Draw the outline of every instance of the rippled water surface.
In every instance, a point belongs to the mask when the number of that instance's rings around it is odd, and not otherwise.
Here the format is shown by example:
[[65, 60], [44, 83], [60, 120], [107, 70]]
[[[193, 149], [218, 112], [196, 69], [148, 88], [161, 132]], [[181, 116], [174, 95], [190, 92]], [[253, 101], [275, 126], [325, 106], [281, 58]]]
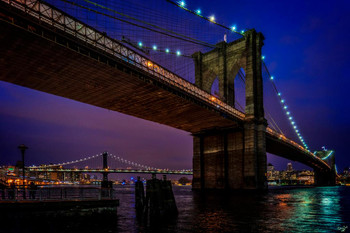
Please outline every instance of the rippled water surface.
[[[179, 214], [176, 219], [162, 220], [151, 226], [144, 226], [137, 220], [134, 209], [134, 186], [117, 186], [116, 191], [120, 200], [117, 217], [107, 218], [92, 217], [77, 220], [53, 219], [45, 223], [17, 226], [15, 232], [137, 232], [350, 232], [350, 187], [339, 186], [333, 187], [312, 187], [300, 188], [282, 187], [270, 188], [268, 192], [262, 194], [250, 193], [209, 193], [203, 194], [192, 192], [190, 186], [177, 186], [173, 187], [178, 208]], [[32, 220], [37, 223], [41, 220]]]
[[135, 215], [133, 209], [133, 192], [132, 188], [128, 188], [118, 189], [121, 202], [118, 217], [118, 227], [119, 231], [131, 232], [143, 231], [178, 232], [343, 232], [350, 232], [350, 187], [320, 187], [294, 188], [282, 187], [270, 188], [268, 192], [263, 194], [241, 193], [222, 194], [214, 193], [201, 194], [192, 192], [190, 187], [174, 187], [175, 196], [179, 211], [179, 217], [174, 221], [151, 227], [140, 227], [135, 219]]

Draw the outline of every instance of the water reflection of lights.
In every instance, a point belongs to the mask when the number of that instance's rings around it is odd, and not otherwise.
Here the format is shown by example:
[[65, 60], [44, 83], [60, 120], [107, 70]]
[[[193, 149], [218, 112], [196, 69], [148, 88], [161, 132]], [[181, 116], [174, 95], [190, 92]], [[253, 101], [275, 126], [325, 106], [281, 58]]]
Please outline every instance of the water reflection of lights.
[[282, 208], [284, 208], [288, 206], [288, 203], [292, 201], [292, 197], [291, 194], [287, 193], [285, 194], [280, 194], [276, 195], [276, 198], [278, 202], [278, 206]]
[[326, 206], [331, 205], [333, 201], [329, 198], [324, 197], [322, 200], [322, 204]]
[[283, 229], [282, 231], [287, 232], [333, 232], [337, 230], [337, 227], [344, 225], [342, 221], [342, 217], [340, 201], [340, 196], [339, 189], [342, 187], [321, 187], [317, 188], [298, 189], [290, 190], [285, 190], [281, 193], [275, 194], [271, 203], [275, 205], [278, 209], [272, 219], [282, 220], [278, 226], [274, 226], [274, 228]]
[[312, 227], [314, 229], [311, 231], [324, 232], [328, 232], [337, 228], [337, 227], [341, 222], [340, 214], [339, 195], [339, 191], [338, 187], [321, 187], [319, 188], [315, 188], [306, 192], [301, 192], [298, 194], [300, 201], [303, 205], [297, 204], [292, 220], [295, 223], [301, 224], [301, 227], [311, 230]]

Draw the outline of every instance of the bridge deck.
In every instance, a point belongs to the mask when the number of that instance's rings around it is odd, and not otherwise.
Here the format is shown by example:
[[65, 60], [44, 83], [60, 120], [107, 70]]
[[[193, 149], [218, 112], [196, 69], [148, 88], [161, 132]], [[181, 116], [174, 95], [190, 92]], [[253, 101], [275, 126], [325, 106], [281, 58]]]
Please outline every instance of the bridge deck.
[[[2, 20], [0, 26], [2, 32], [0, 36], [1, 50], [0, 71], [0, 80], [71, 99], [156, 122], [193, 133], [206, 128], [219, 127], [236, 127], [238, 119], [231, 115], [225, 115], [220, 109], [216, 109], [189, 93], [163, 82], [158, 78], [119, 59], [112, 57], [96, 48], [92, 48], [85, 43], [74, 38], [62, 37], [57, 34], [49, 33], [50, 30], [45, 31], [34, 24], [29, 27], [37, 33], [31, 32]], [[57, 42], [64, 39], [65, 47], [61, 42]], [[44, 36], [37, 35], [39, 30]]]

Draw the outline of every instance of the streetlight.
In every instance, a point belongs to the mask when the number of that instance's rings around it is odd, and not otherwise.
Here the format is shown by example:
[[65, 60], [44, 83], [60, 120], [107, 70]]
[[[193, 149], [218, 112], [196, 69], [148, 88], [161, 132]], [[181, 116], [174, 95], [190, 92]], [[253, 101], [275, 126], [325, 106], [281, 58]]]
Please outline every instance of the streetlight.
[[22, 144], [17, 148], [21, 150], [22, 158], [22, 179], [23, 195], [23, 199], [26, 199], [25, 186], [25, 162], [24, 158], [25, 150], [29, 148], [23, 144]]

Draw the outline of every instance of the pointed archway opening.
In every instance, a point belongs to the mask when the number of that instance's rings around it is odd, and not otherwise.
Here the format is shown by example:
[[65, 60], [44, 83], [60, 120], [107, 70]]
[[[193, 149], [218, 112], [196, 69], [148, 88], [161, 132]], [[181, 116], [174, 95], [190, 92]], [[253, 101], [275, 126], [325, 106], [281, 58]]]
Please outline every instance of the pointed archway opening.
[[245, 112], [246, 100], [246, 91], [245, 76], [245, 72], [243, 68], [240, 68], [234, 79], [234, 84], [235, 102], [234, 104], [235, 108], [239, 110], [240, 111]]
[[211, 88], [211, 92], [210, 90], [211, 95], [216, 96], [214, 97], [220, 98], [219, 87], [219, 79], [220, 78], [216, 77], [213, 82]]

